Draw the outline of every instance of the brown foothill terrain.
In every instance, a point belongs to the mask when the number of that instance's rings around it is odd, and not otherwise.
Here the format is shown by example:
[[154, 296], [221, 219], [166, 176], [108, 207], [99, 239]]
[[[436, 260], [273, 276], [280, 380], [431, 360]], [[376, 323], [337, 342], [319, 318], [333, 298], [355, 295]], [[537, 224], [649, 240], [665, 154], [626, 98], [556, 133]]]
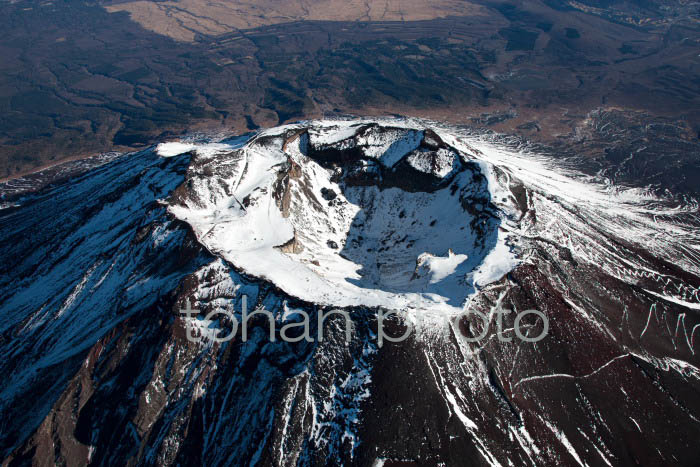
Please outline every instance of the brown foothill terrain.
[[233, 30], [250, 29], [268, 25], [301, 21], [364, 21], [368, 22], [383, 21], [411, 21], [428, 20], [453, 16], [470, 16], [489, 15], [485, 8], [468, 2], [451, 0], [386, 0], [382, 1], [366, 0], [334, 0], [281, 2], [268, 0], [249, 2], [217, 2], [193, 0], [155, 2], [138, 0], [134, 1], [116, 1], [105, 6], [109, 12], [127, 11], [131, 17], [145, 28], [181, 41], [194, 41], [197, 35], [218, 35], [228, 33]]
[[[205, 2], [198, 0], [152, 2], [20, 1], [0, 3], [3, 33], [0, 48], [0, 177], [14, 177], [61, 161], [106, 151], [135, 149], [188, 132], [244, 132], [289, 121], [333, 115], [374, 115], [397, 114], [438, 119], [518, 135], [557, 150], [580, 152], [611, 163], [626, 161], [619, 175], [641, 182], [666, 183], [672, 188], [690, 189], [698, 172], [698, 139], [700, 128], [700, 38], [697, 5], [686, 1], [654, 2], [525, 0], [521, 1], [393, 1]], [[668, 148], [672, 148], [673, 168], [691, 178], [658, 173], [658, 166], [669, 167]], [[623, 153], [641, 150], [641, 156], [629, 162]], [[625, 143], [631, 128], [641, 137]], [[643, 141], [650, 132], [656, 134], [653, 146]]]

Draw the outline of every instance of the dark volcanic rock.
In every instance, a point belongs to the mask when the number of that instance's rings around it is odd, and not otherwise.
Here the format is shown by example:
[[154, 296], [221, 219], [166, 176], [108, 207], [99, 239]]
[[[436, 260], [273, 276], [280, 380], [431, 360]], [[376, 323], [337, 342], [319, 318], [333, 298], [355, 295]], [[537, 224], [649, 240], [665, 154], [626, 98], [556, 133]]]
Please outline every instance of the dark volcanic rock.
[[[694, 464], [700, 428], [700, 379], [697, 338], [700, 327], [696, 212], [679, 203], [667, 210], [662, 199], [643, 198], [636, 204], [614, 194], [561, 175], [558, 169], [518, 162], [523, 154], [512, 152], [500, 159], [486, 144], [471, 151], [465, 134], [442, 138], [447, 129], [403, 129], [381, 123], [359, 126], [354, 135], [339, 123], [320, 145], [314, 124], [280, 134], [263, 135], [243, 149], [160, 158], [150, 151], [124, 156], [64, 183], [37, 191], [14, 208], [0, 210], [0, 295], [4, 320], [0, 335], [5, 383], [0, 391], [1, 447], [6, 465], [507, 465], [631, 465]], [[286, 291], [289, 285], [246, 270], [213, 239], [240, 226], [230, 223], [254, 215], [261, 204], [267, 213], [279, 208], [283, 222], [313, 222], [272, 249], [302, 279], [307, 269], [326, 275], [326, 290], [311, 290], [322, 298], [352, 282], [358, 288], [358, 305], [336, 306]], [[398, 269], [398, 256], [412, 254], [410, 289], [386, 285]], [[275, 155], [273, 172], [252, 173], [249, 147]], [[243, 321], [243, 314], [262, 307], [271, 314], [251, 317], [245, 341], [240, 331], [226, 343], [217, 340]], [[237, 167], [256, 180], [270, 180], [239, 199], [236, 184], [247, 181]], [[415, 214], [434, 197], [444, 204], [420, 219]], [[380, 318], [386, 335], [407, 339], [378, 345]], [[422, 249], [417, 232], [429, 232], [433, 250]], [[461, 237], [473, 239], [471, 251], [452, 249]], [[526, 342], [515, 334], [516, 328], [529, 338], [546, 333], [540, 342]], [[268, 231], [251, 224], [250, 243]], [[337, 312], [318, 322], [334, 308], [347, 312], [352, 326]], [[274, 258], [259, 248], [255, 258], [262, 263]], [[340, 217], [352, 200], [356, 218]], [[458, 314], [463, 305], [486, 316]], [[387, 306], [363, 305], [379, 295]], [[397, 295], [405, 306], [391, 309]], [[311, 236], [326, 227], [329, 236]], [[488, 281], [474, 278], [490, 272]]]

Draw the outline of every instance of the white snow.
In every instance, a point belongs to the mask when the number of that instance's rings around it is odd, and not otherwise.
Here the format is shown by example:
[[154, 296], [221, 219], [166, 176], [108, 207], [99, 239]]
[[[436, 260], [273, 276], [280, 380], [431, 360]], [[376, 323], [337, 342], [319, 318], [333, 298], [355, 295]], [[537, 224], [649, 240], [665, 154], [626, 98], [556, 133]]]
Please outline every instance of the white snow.
[[311, 142], [320, 146], [335, 144], [354, 136], [359, 129], [359, 125], [343, 125], [327, 127], [314, 127], [309, 130]]
[[478, 429], [477, 425], [463, 413], [453, 395], [445, 387], [445, 395], [447, 399], [450, 403], [455, 413], [461, 422], [467, 429], [474, 430]]
[[240, 143], [236, 143], [232, 144], [228, 143], [213, 142], [209, 143], [200, 143], [180, 141], [161, 143], [157, 145], [155, 150], [158, 155], [165, 158], [177, 156], [185, 153], [194, 151], [201, 156], [210, 157], [222, 153], [233, 150], [240, 147]]
[[[271, 281], [292, 296], [324, 305], [339, 306], [361, 305], [450, 314], [460, 312], [470, 296], [526, 261], [527, 244], [536, 238], [567, 248], [577, 261], [604, 268], [616, 276], [635, 284], [641, 271], [658, 274], [647, 265], [616, 249], [615, 244], [591, 229], [592, 224], [610, 238], [638, 244], [659, 257], [671, 258], [692, 272], [700, 269], [688, 253], [698, 246], [694, 227], [674, 221], [674, 215], [686, 213], [690, 206], [670, 207], [646, 190], [614, 187], [555, 165], [551, 159], [504, 146], [485, 137], [462, 134], [454, 128], [431, 126], [441, 139], [458, 150], [463, 163], [475, 162], [486, 179], [486, 187], [500, 224], [483, 250], [476, 246], [470, 215], [465, 212], [447, 188], [433, 193], [411, 193], [396, 188], [342, 187], [332, 179], [332, 173], [304, 155], [304, 149], [296, 143], [283, 152], [283, 134], [308, 127], [311, 145], [361, 148], [365, 156], [391, 169], [403, 156], [416, 169], [447, 177], [457, 164], [452, 151], [438, 150], [438, 160], [418, 149], [426, 122], [369, 120], [306, 122], [265, 130], [258, 135], [279, 137], [256, 147], [254, 141], [235, 151], [217, 146], [177, 143], [158, 146], [160, 155], [171, 155], [186, 149], [201, 154], [218, 154], [212, 165], [215, 175], [199, 174], [191, 180], [193, 196], [183, 205], [169, 206], [172, 213], [191, 224], [203, 245], [247, 273]], [[288, 180], [286, 213], [282, 213], [273, 192], [292, 161], [301, 172]], [[452, 183], [464, 187], [470, 184], [466, 172], [459, 172]], [[694, 309], [698, 304], [663, 294], [663, 298]], [[524, 199], [516, 200], [513, 186], [523, 186]], [[335, 192], [333, 203], [323, 198], [322, 189]], [[386, 126], [381, 129], [371, 125], [378, 122]], [[361, 160], [369, 169], [372, 162]]]
[[556, 426], [545, 420], [544, 422], [547, 426], [554, 434], [557, 438], [564, 446], [574, 459], [581, 467], [585, 467], [585, 465], [569, 440], [566, 436], [563, 431], [559, 430]]
[[477, 286], [482, 287], [498, 280], [518, 265], [519, 261], [515, 253], [515, 249], [508, 244], [510, 238], [504, 231], [498, 231], [498, 239], [494, 247], [489, 253], [473, 274], [473, 278], [474, 282]]
[[649, 290], [643, 289], [648, 293], [664, 300], [687, 308], [696, 310], [700, 310], [700, 303], [697, 303], [685, 301], [672, 296], [665, 295]]
[[419, 150], [411, 152], [406, 159], [407, 163], [416, 170], [428, 174], [432, 174], [440, 178], [445, 178], [457, 169], [459, 164], [459, 157], [456, 153], [440, 147], [436, 152]]
[[455, 272], [458, 266], [468, 259], [468, 256], [464, 254], [456, 254], [450, 249], [446, 257], [441, 257], [435, 256], [425, 253], [418, 258], [418, 266], [425, 266], [430, 272], [430, 277], [429, 282], [433, 284], [441, 281]]
[[156, 148], [156, 152], [162, 157], [173, 157], [193, 150], [198, 146], [193, 143], [171, 142], [166, 143], [160, 143]]
[[422, 132], [410, 129], [379, 129], [372, 128], [356, 139], [358, 143], [364, 146], [364, 154], [368, 157], [378, 159], [380, 163], [387, 167], [392, 167], [404, 156], [418, 147], [422, 138]]
[[[220, 175], [200, 175], [191, 180], [194, 196], [182, 205], [170, 205], [169, 210], [177, 217], [191, 224], [201, 242], [214, 253], [221, 256], [249, 274], [269, 280], [291, 295], [316, 303], [337, 306], [365, 305], [407, 310], [431, 310], [444, 313], [460, 312], [463, 303], [472, 291], [475, 278], [481, 284], [498, 279], [516, 264], [515, 255], [508, 246], [498, 244], [505, 241], [505, 235], [493, 233], [495, 245], [487, 245], [492, 254], [476, 246], [477, 238], [470, 225], [472, 218], [459, 203], [458, 197], [446, 188], [433, 193], [414, 193], [395, 188], [381, 190], [376, 187], [342, 187], [331, 180], [332, 173], [304, 155], [296, 143], [283, 151], [283, 139], [257, 146], [254, 141], [238, 151], [218, 154], [213, 171], [226, 170]], [[371, 127], [364, 135], [353, 140], [364, 146], [366, 154], [389, 167], [420, 144], [423, 132], [412, 129], [390, 129], [383, 133]], [[340, 122], [309, 133], [311, 141], [322, 137], [324, 142], [340, 141], [355, 134], [358, 128], [349, 122]], [[289, 160], [301, 168], [301, 173], [289, 179], [287, 214], [283, 214], [273, 194]], [[454, 179], [462, 186], [470, 187], [471, 172], [464, 172]], [[332, 190], [337, 196], [332, 204], [323, 199], [322, 189]], [[281, 135], [282, 129], [261, 133], [268, 136]], [[196, 146], [189, 149], [199, 154], [203, 149]], [[488, 253], [488, 259], [478, 267]]]

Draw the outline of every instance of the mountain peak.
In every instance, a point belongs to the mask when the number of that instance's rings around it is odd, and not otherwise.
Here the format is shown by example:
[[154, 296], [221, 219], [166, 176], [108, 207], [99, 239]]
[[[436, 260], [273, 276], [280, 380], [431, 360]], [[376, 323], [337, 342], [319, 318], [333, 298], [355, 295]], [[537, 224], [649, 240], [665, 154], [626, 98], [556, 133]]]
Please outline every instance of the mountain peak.
[[[296, 126], [260, 134], [240, 148], [208, 158], [188, 173], [188, 193], [169, 209], [175, 216], [190, 223], [202, 243], [244, 272], [274, 282], [277, 287], [302, 300], [340, 307], [360, 305], [393, 309], [439, 309], [455, 313], [475, 289], [475, 271], [487, 265], [505, 272], [518, 262], [505, 244], [507, 236], [498, 231], [503, 217], [492, 203], [488, 182], [472, 152], [447, 145], [434, 130], [394, 124], [338, 121]], [[496, 250], [509, 254], [492, 256]]]
[[[0, 336], [1, 370], [12, 383], [0, 389], [0, 408], [5, 416], [0, 447], [10, 464], [50, 458], [69, 464], [108, 463], [117, 457], [133, 464], [390, 465], [394, 461], [431, 465], [462, 465], [466, 459], [491, 465], [645, 463], [681, 455], [700, 435], [698, 427], [700, 270], [697, 201], [658, 196], [649, 190], [616, 186], [572, 170], [567, 160], [537, 153], [494, 136], [421, 120], [365, 119], [302, 122], [241, 137], [179, 141], [111, 159], [74, 177], [14, 199], [12, 208], [0, 210], [0, 288], [5, 314]], [[270, 312], [247, 320], [246, 309]], [[632, 434], [646, 443], [620, 443]], [[235, 319], [248, 334], [233, 333]], [[692, 464], [691, 452], [680, 463]], [[289, 328], [309, 332], [285, 334]]]

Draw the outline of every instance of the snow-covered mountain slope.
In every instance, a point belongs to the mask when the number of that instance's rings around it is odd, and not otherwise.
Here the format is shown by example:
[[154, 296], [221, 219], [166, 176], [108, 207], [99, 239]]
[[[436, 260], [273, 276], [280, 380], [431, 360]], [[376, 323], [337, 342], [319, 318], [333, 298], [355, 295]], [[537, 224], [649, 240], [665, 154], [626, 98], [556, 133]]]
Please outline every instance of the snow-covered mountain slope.
[[[8, 381], [0, 393], [2, 452], [8, 464], [55, 462], [68, 464], [339, 465], [546, 465], [692, 464], [697, 457], [693, 444], [700, 434], [700, 345], [700, 223], [697, 203], [658, 197], [644, 190], [616, 187], [580, 174], [551, 158], [518, 149], [497, 139], [429, 122], [393, 119], [307, 122], [266, 130], [250, 137], [220, 141], [164, 143], [153, 150], [123, 156], [66, 183], [43, 189], [0, 211], [0, 275], [2, 369]], [[265, 319], [252, 321], [249, 340], [213, 341], [224, 320], [203, 320], [211, 311], [228, 311], [241, 318], [244, 296], [249, 308], [261, 306], [273, 313], [278, 327], [300, 322], [303, 312], [311, 315], [311, 335], [317, 336], [317, 314], [341, 308], [353, 316], [352, 340], [346, 345], [342, 318], [326, 320], [323, 340], [270, 341]], [[550, 323], [547, 335], [537, 343], [525, 342], [515, 336], [516, 314], [525, 310], [540, 310]], [[414, 325], [415, 331], [403, 342], [377, 346], [377, 315], [380, 310], [398, 310], [397, 319], [384, 323], [393, 336]], [[542, 319], [530, 314], [518, 323], [529, 337], [543, 331]], [[195, 319], [178, 314], [188, 302], [201, 312]], [[203, 338], [199, 344], [186, 340], [188, 326]], [[460, 314], [467, 309], [483, 313], [489, 321]]]
[[194, 270], [203, 260], [196, 252], [195, 239], [184, 229], [166, 215], [166, 208], [157, 202], [183, 182], [188, 156], [168, 160], [145, 154], [138, 157], [123, 158], [62, 185], [27, 199], [18, 207], [3, 210], [0, 220], [1, 234], [0, 300], [2, 304], [2, 319], [0, 329], [4, 359], [0, 363], [6, 382], [0, 391], [0, 403], [4, 414], [3, 444], [16, 442], [26, 436], [41, 421], [64, 388], [65, 381], [99, 338], [136, 312], [154, 306], [162, 295], [175, 288], [183, 273]]
[[[288, 127], [262, 133], [238, 151], [200, 157], [190, 173], [192, 189], [170, 206], [170, 213], [191, 224], [203, 245], [247, 273], [270, 281], [291, 295], [313, 303], [336, 306], [382, 306], [394, 309], [458, 312], [479, 279], [486, 280], [484, 270], [497, 269], [501, 276], [517, 262], [509, 251], [507, 235], [497, 233], [500, 219], [490, 205], [489, 187], [478, 164], [448, 147], [433, 132], [425, 139], [423, 131], [358, 124], [312, 128]], [[168, 154], [173, 145], [159, 147], [159, 152]], [[358, 156], [343, 161], [342, 152]]]

